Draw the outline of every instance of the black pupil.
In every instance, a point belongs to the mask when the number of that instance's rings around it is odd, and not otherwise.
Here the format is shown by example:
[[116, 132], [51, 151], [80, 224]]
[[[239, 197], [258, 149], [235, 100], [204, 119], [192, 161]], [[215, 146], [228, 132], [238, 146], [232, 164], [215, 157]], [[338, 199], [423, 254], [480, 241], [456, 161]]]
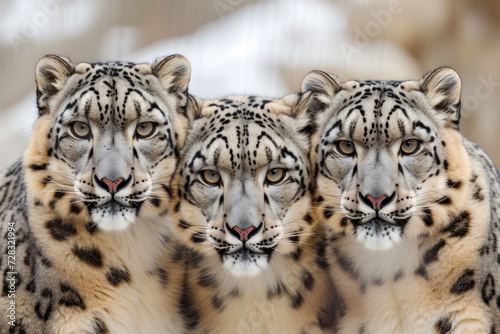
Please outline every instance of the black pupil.
[[143, 131], [147, 129], [149, 127], [145, 124], [142, 124], [141, 127], [142, 132]]
[[279, 171], [277, 170], [271, 170], [271, 178], [274, 178], [272, 179], [276, 178], [277, 175], [279, 175]]
[[84, 133], [85, 133], [87, 128], [86, 124], [81, 123], [78, 125], [79, 131], [79, 132]]
[[342, 151], [346, 152], [344, 153], [349, 153], [353, 151], [352, 144], [353, 143], [349, 142], [345, 141], [347, 142], [343, 142], [343, 147]]

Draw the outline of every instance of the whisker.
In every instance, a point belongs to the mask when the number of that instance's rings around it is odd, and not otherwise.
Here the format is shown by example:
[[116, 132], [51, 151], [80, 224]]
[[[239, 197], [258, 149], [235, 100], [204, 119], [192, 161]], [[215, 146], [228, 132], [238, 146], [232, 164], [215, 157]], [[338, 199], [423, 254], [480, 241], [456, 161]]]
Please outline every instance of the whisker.
[[337, 198], [341, 199], [345, 199], [347, 197], [340, 195], [335, 195], [323, 193], [320, 195], [324, 196]]

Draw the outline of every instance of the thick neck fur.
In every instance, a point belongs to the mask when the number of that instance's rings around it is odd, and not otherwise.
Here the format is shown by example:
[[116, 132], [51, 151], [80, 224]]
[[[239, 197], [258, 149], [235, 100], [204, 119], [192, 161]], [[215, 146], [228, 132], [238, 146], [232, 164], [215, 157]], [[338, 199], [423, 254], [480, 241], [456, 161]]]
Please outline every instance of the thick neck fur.
[[231, 273], [224, 269], [217, 254], [208, 248], [204, 251], [188, 250], [179, 244], [185, 256], [184, 261], [176, 262], [175, 251], [167, 261], [166, 267], [185, 267], [185, 277], [179, 311], [184, 317], [184, 323], [190, 333], [304, 333], [331, 333], [342, 313], [342, 299], [330, 279], [325, 264], [316, 251], [320, 244], [321, 226], [316, 226], [311, 230], [315, 230], [315, 236], [308, 239], [302, 246], [299, 252], [292, 255], [273, 254], [267, 270], [254, 277], [236, 277]]

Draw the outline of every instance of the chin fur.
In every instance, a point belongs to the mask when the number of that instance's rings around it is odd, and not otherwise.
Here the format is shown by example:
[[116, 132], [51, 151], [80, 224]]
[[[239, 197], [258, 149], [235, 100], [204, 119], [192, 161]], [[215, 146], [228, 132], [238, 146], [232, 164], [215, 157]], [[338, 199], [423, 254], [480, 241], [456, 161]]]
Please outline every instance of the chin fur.
[[236, 261], [236, 262], [232, 259], [226, 259], [223, 263], [225, 268], [232, 274], [237, 277], [254, 277], [260, 274], [267, 266], [267, 261], [263, 259], [257, 259], [256, 262], [244, 261]]
[[357, 229], [356, 234], [356, 239], [365, 247], [369, 250], [388, 250], [392, 248], [401, 241], [401, 237], [399, 229], [395, 229], [391, 231], [374, 231], [369, 227], [362, 227]]
[[105, 231], [122, 231], [127, 229], [131, 225], [135, 222], [136, 218], [135, 212], [124, 211], [117, 214], [103, 214], [100, 210], [96, 210], [92, 212], [91, 217], [98, 229]]

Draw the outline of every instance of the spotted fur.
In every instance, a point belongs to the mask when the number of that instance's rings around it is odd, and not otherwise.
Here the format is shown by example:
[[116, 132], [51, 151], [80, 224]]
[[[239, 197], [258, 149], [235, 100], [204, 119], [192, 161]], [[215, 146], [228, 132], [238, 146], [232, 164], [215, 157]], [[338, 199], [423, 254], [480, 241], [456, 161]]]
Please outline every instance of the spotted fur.
[[[173, 182], [175, 187], [172, 214], [173, 233], [183, 241], [178, 253], [174, 252], [169, 261], [177, 258], [186, 271], [179, 310], [190, 333], [327, 333], [333, 330], [342, 310], [335, 286], [331, 282], [324, 267], [316, 261], [315, 247], [322, 226], [313, 224], [314, 220], [310, 213], [311, 185], [311, 171], [308, 157], [310, 132], [307, 109], [311, 94], [301, 95], [294, 95], [275, 100], [244, 96], [233, 96], [219, 100], [199, 101], [198, 111], [193, 111], [189, 132]], [[266, 180], [267, 173], [276, 168], [285, 169], [285, 177], [275, 183]], [[212, 184], [202, 177], [207, 170], [214, 172], [211, 176]]]
[[[179, 294], [175, 284], [176, 276], [159, 267], [158, 259], [166, 241], [164, 218], [168, 211], [171, 194], [169, 183], [176, 166], [177, 147], [183, 143], [187, 126], [185, 111], [188, 99], [187, 88], [190, 72], [189, 64], [181, 55], [158, 59], [154, 64], [111, 63], [82, 63], [74, 65], [67, 59], [55, 56], [45, 56], [36, 67], [37, 97], [39, 114], [24, 159], [8, 169], [0, 178], [0, 245], [1, 249], [0, 266], [3, 276], [0, 301], [1, 333], [177, 333], [182, 330], [175, 306]], [[16, 301], [15, 327], [6, 325], [7, 307], [11, 301]], [[138, 128], [149, 121], [156, 128], [148, 138], [139, 137]], [[11, 269], [8, 254], [15, 238], [15, 264]], [[82, 136], [87, 128], [82, 124], [75, 130], [75, 122], [84, 122], [90, 129], [88, 136]], [[15, 277], [15, 284], [10, 284], [9, 277]]]
[[[316, 97], [315, 107], [318, 130], [313, 140], [313, 151], [317, 180], [316, 208], [329, 227], [326, 255], [332, 276], [346, 297], [347, 311], [341, 322], [339, 333], [498, 333], [500, 329], [500, 251], [497, 240], [499, 236], [500, 181], [498, 171], [490, 159], [480, 148], [463, 137], [459, 130], [461, 81], [457, 73], [449, 68], [439, 68], [419, 81], [386, 82], [372, 81], [350, 81], [342, 83], [334, 76], [318, 71], [310, 73], [303, 82], [303, 91], [313, 91]], [[413, 147], [413, 139], [419, 143], [418, 149], [409, 154], [404, 151], [404, 146]], [[353, 143], [356, 150], [350, 155], [350, 146], [341, 140]]]

